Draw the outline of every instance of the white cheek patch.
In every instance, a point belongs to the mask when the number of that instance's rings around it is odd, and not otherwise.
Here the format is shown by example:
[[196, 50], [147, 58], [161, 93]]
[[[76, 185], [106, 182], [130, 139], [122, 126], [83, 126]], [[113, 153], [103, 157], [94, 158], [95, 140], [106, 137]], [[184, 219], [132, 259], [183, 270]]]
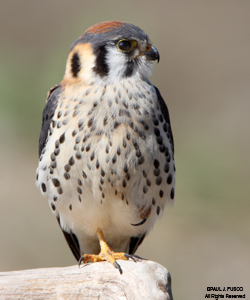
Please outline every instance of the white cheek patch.
[[121, 80], [124, 74], [125, 68], [125, 66], [127, 62], [126, 55], [120, 51], [116, 48], [112, 47], [108, 47], [108, 49], [106, 57], [106, 61], [109, 69], [109, 73], [108, 77], [109, 81], [113, 83], [117, 82]]
[[[126, 71], [128, 60], [127, 62], [127, 58], [126, 54], [120, 51], [115, 47], [113, 46], [109, 46], [111, 47], [107, 47], [107, 49], [106, 62], [108, 66], [109, 72], [107, 80], [109, 83], [114, 84], [124, 79], [124, 75]], [[134, 65], [134, 69], [132, 73], [132, 76], [143, 78], [150, 76], [152, 71], [153, 66], [152, 62], [146, 60], [145, 56], [139, 56], [138, 55], [137, 60]]]

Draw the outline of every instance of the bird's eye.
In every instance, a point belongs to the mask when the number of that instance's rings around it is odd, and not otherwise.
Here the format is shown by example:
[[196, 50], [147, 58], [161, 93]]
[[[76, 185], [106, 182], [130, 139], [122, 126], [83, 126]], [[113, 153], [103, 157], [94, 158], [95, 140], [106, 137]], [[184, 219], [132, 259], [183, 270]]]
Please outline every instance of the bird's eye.
[[117, 44], [118, 49], [122, 51], [127, 52], [131, 51], [137, 44], [136, 41], [130, 40], [132, 41], [128, 40], [120, 40]]

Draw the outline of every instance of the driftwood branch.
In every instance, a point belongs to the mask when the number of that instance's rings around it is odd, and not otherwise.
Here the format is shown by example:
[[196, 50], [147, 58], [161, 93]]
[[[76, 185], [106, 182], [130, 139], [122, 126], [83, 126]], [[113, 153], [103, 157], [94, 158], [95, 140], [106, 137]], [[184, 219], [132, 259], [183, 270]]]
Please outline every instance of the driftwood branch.
[[0, 272], [0, 291], [1, 299], [30, 299], [34, 300], [55, 299], [71, 300], [76, 299], [90, 299], [139, 300], [143, 299], [172, 300], [171, 285], [171, 278], [169, 272], [162, 266], [154, 262], [145, 260], [141, 260], [136, 263], [132, 261], [118, 261], [123, 271], [122, 276], [110, 263], [102, 262], [85, 265], [80, 268], [76, 265], [62, 268], [49, 268], [7, 272]]

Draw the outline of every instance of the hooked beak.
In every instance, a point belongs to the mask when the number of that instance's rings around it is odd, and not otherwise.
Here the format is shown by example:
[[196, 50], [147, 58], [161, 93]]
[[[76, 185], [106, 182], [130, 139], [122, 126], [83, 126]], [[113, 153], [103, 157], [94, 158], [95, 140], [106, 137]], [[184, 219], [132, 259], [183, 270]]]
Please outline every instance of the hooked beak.
[[158, 51], [153, 45], [150, 50], [146, 52], [145, 51], [145, 56], [147, 60], [152, 61], [153, 61], [157, 60], [159, 64], [160, 58], [160, 56]]

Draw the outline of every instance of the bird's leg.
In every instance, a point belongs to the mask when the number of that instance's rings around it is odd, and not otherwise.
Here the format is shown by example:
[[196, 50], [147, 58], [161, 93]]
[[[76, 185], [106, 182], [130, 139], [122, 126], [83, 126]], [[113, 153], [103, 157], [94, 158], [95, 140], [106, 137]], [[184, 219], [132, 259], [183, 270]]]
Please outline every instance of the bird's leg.
[[122, 274], [122, 270], [120, 266], [117, 262], [118, 259], [127, 260], [130, 258], [136, 261], [133, 256], [130, 255], [123, 252], [116, 252], [112, 251], [105, 241], [103, 233], [101, 229], [97, 229], [97, 235], [100, 245], [101, 250], [99, 254], [98, 255], [90, 254], [84, 254], [79, 261], [79, 266], [83, 261], [84, 263], [91, 262], [97, 262], [106, 261], [110, 262], [113, 266], [119, 270], [120, 274]]

